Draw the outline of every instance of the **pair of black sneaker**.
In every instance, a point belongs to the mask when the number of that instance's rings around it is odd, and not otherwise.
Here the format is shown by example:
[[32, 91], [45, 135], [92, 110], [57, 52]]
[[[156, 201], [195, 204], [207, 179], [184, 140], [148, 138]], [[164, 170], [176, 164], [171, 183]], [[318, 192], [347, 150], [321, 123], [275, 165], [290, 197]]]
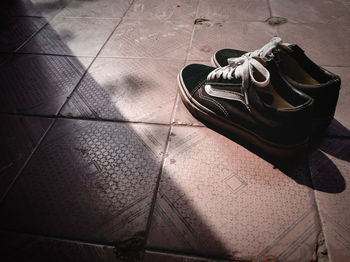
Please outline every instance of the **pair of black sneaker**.
[[218, 68], [197, 64], [192, 64], [184, 67], [177, 76], [182, 100], [190, 112], [201, 121], [235, 135], [269, 154], [284, 157], [293, 156], [307, 146], [310, 134], [320, 131], [327, 127], [333, 118], [338, 98], [341, 80], [338, 76], [317, 65], [308, 58], [300, 47], [294, 44], [283, 43], [280, 38], [274, 37], [271, 41], [260, 49], [252, 52], [230, 49], [224, 49], [216, 52], [212, 58], [212, 64]]

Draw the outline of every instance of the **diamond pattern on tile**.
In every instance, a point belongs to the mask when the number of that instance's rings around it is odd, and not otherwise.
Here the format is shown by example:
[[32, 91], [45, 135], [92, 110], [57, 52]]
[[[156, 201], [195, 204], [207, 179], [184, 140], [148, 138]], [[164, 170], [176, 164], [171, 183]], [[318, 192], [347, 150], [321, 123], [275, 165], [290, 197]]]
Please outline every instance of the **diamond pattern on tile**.
[[[181, 252], [223, 256], [239, 259], [264, 258], [273, 257], [280, 261], [311, 261], [319, 229], [319, 223], [316, 211], [313, 193], [311, 189], [297, 183], [267, 162], [240, 146], [208, 129], [200, 127], [183, 127], [177, 126], [172, 128], [169, 149], [164, 167], [147, 246], [151, 248], [176, 250]], [[246, 185], [237, 192], [233, 192], [227, 185], [227, 178], [235, 176]], [[293, 176], [306, 174], [305, 168], [297, 168], [294, 172], [304, 172]]]
[[14, 18], [0, 18], [1, 29], [0, 34], [0, 51], [5, 52], [13, 52], [18, 48], [28, 39], [41, 28], [46, 24], [46, 20], [44, 18], [26, 17], [18, 17]]
[[92, 118], [118, 119], [136, 121], [140, 121], [162, 123], [169, 123], [174, 104], [177, 90], [176, 81], [176, 76], [182, 63], [178, 61], [145, 59], [127, 59], [105, 58], [98, 58], [92, 66], [90, 70], [64, 108], [61, 114], [69, 116], [76, 116]]
[[57, 54], [64, 55], [87, 56], [95, 56], [101, 48], [119, 21], [119, 19], [100, 19], [78, 18], [74, 18], [56, 17], [23, 47], [20, 51], [27, 53]]
[[0, 81], [2, 84], [2, 95], [0, 98], [0, 111], [5, 112], [20, 112], [52, 115], [56, 114], [58, 110], [81, 78], [85, 70], [79, 61], [75, 58], [52, 56], [24, 55], [15, 55], [13, 56], [7, 56], [0, 65]]
[[0, 197], [1, 200], [9, 186], [25, 163], [28, 158], [47, 129], [53, 120], [42, 118], [8, 116], [2, 115], [0, 118], [1, 123], [0, 128], [0, 137], [2, 138], [0, 141]]
[[111, 57], [146, 57], [167, 58], [171, 58], [183, 60], [185, 57], [185, 53], [189, 45], [193, 26], [180, 21], [166, 21], [160, 22], [156, 20], [141, 21], [137, 20], [124, 20], [118, 27], [109, 41], [102, 51], [100, 56]]
[[199, 6], [198, 17], [212, 20], [217, 21], [225, 21], [229, 20], [242, 21], [264, 21], [270, 16], [267, 1], [253, 0], [238, 0], [234, 1], [228, 0], [221, 0], [219, 5], [217, 1], [206, 0], [201, 0]]
[[0, 8], [0, 16], [37, 16], [52, 17], [57, 14], [60, 10], [68, 4], [72, 0], [29, 0], [31, 1], [25, 0], [15, 0], [17, 1], [10, 0], [1, 1]]
[[269, 41], [272, 37], [276, 35], [276, 29], [268, 24], [259, 22], [227, 22], [223, 23], [219, 22], [209, 22], [194, 26], [195, 28], [192, 45], [189, 55], [189, 60], [209, 60], [216, 51], [225, 48], [230, 48], [244, 50], [254, 50], [262, 46]]
[[284, 41], [290, 43], [296, 43], [305, 51], [306, 55], [316, 63], [321, 65], [336, 66], [350, 66], [350, 26], [343, 24], [294, 24], [288, 23], [280, 26], [279, 29], [280, 34]]
[[93, 121], [59, 120], [53, 128], [0, 206], [0, 224], [2, 229], [21, 231], [72, 239], [111, 244], [118, 240], [126, 240], [132, 238], [135, 234], [145, 231], [155, 184], [160, 168], [160, 164], [167, 134], [168, 127], [156, 125], [130, 125], [119, 123], [104, 123]]
[[130, 19], [145, 20], [168, 20], [185, 21], [191, 23], [194, 21], [197, 7], [199, 0], [183, 0], [179, 1], [167, 0], [160, 1], [154, 0], [135, 0], [132, 6], [126, 15], [126, 18]]
[[3, 261], [44, 261], [57, 262], [61, 261], [72, 262], [116, 262], [118, 261], [114, 252], [114, 248], [110, 246], [97, 245], [78, 242], [55, 239], [29, 235], [9, 232], [4, 231], [0, 231], [1, 244], [0, 249]]
[[307, 1], [299, 0], [290, 1], [270, 0], [270, 4], [273, 16], [283, 17], [287, 18], [290, 22], [305, 23], [350, 23], [350, 13], [346, 9], [344, 5], [339, 1], [317, 0], [311, 0]]
[[350, 212], [349, 208], [350, 196], [350, 191], [348, 186], [350, 182], [350, 139], [332, 138], [325, 138], [320, 145], [320, 151], [314, 151], [310, 156], [310, 167], [312, 178], [315, 184], [322, 183], [329, 176], [328, 182], [329, 186], [334, 188], [333, 192], [329, 193], [316, 190], [315, 195], [327, 246], [329, 255], [331, 261], [347, 261], [350, 256]]
[[59, 13], [59, 16], [70, 17], [89, 17], [112, 18], [121, 18], [127, 9], [130, 5], [132, 1], [130, 0], [124, 1], [126, 0], [107, 0], [89, 1], [73, 0], [66, 8]]

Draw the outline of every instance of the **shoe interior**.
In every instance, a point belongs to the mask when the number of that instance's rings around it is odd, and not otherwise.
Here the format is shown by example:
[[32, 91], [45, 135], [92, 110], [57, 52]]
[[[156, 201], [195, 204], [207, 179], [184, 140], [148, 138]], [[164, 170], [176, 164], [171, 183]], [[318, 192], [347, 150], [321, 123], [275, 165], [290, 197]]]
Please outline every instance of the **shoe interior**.
[[281, 96], [280, 96], [272, 86], [271, 83], [270, 85], [258, 89], [257, 91], [263, 101], [270, 106], [279, 109], [283, 109], [294, 108], [294, 106], [289, 103]]
[[316, 85], [320, 84], [320, 82], [311, 76], [306, 70], [301, 67], [293, 57], [286, 53], [286, 51], [281, 50], [280, 55], [281, 61], [282, 61], [280, 65], [281, 67], [282, 72], [293, 80], [302, 84], [312, 85]]

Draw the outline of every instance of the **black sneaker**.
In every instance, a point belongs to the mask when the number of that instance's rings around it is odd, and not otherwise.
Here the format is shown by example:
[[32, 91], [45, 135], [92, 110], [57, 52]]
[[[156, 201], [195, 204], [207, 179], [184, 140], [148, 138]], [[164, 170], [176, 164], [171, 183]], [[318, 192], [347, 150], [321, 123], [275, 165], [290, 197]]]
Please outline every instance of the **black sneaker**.
[[263, 59], [270, 58], [274, 55], [279, 68], [279, 72], [284, 79], [292, 86], [300, 91], [305, 93], [314, 99], [313, 130], [318, 131], [327, 127], [333, 118], [335, 111], [339, 93], [341, 81], [340, 77], [317, 65], [306, 56], [303, 51], [298, 45], [282, 43], [281, 38], [275, 37], [270, 42], [260, 49], [253, 52], [249, 52], [231, 49], [223, 49], [216, 52], [211, 59], [213, 65], [220, 67], [228, 65], [227, 59], [241, 56], [246, 53], [250, 55], [258, 56]]
[[281, 156], [285, 157], [292, 156], [304, 149], [307, 144], [312, 112], [313, 99], [289, 86], [279, 75], [275, 62], [267, 62], [248, 56], [244, 56], [237, 59], [229, 59], [230, 64], [222, 68], [218, 68], [197, 64], [188, 65], [181, 70], [178, 76], [178, 81], [181, 97], [185, 105], [194, 116], [205, 123], [218, 128], [226, 133], [234, 134], [245, 141], [274, 156]]

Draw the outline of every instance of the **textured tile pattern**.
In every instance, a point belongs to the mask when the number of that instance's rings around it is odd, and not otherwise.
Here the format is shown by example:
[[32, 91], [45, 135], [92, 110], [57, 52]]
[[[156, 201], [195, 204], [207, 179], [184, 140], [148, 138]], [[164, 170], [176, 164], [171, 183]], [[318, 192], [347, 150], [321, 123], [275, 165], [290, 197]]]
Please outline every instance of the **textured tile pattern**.
[[46, 20], [44, 18], [24, 17], [20, 18], [20, 17], [14, 18], [0, 18], [1, 29], [0, 32], [0, 52], [10, 52], [14, 51], [21, 46], [21, 45], [46, 24]]
[[3, 261], [9, 262], [22, 261], [34, 262], [43, 261], [60, 262], [64, 261], [71, 262], [117, 262], [113, 247], [109, 246], [86, 244], [79, 242], [68, 241], [22, 234], [0, 231], [1, 244], [0, 249]]
[[27, 117], [5, 116], [0, 116], [1, 125], [0, 126], [0, 138], [1, 136], [0, 145], [0, 188], [0, 198], [1, 200], [9, 186], [25, 163], [26, 161], [49, 126], [52, 120], [39, 118]]
[[100, 19], [78, 18], [71, 18], [57, 17], [53, 20], [19, 51], [29, 53], [54, 54], [64, 55], [87, 56], [95, 56], [101, 48], [119, 21], [118, 19]]
[[[312, 190], [297, 183], [287, 176], [269, 164], [247, 150], [225, 138], [205, 128], [174, 127], [172, 131], [169, 150], [165, 164], [148, 242], [148, 246], [155, 248], [164, 248], [187, 252], [202, 253], [212, 255], [224, 255], [230, 258], [264, 258], [272, 256], [282, 261], [310, 261], [313, 253], [313, 245], [319, 231], [318, 219]], [[303, 168], [296, 171], [303, 172]]]
[[60, 120], [54, 127], [1, 205], [0, 210], [1, 228], [19, 231], [34, 232], [41, 234], [102, 243], [113, 243], [117, 240], [122, 240], [130, 238], [135, 234], [145, 230], [155, 183], [160, 170], [160, 162], [168, 128], [161, 126], [133, 125], [80, 121]]
[[213, 22], [209, 21], [195, 26], [193, 40], [189, 55], [189, 60], [209, 60], [215, 51], [225, 48], [231, 48], [243, 50], [254, 50], [261, 47], [263, 45], [276, 35], [276, 29], [264, 23], [256, 22]]
[[138, 59], [127, 59], [101, 58], [96, 60], [88, 74], [83, 80], [62, 112], [63, 115], [96, 118], [114, 119], [134, 121], [141, 121], [161, 123], [169, 123], [177, 91], [176, 76], [182, 64], [180, 61], [164, 60]]
[[349, 209], [350, 197], [350, 191], [348, 187], [350, 180], [350, 139], [334, 138], [326, 138], [321, 142], [320, 151], [314, 151], [310, 156], [310, 167], [312, 178], [315, 184], [324, 183], [325, 179], [328, 186], [335, 194], [331, 194], [316, 190], [315, 194], [326, 242], [331, 261], [347, 261], [350, 256], [350, 213]]
[[180, 1], [166, 0], [161, 1], [153, 0], [135, 0], [131, 8], [127, 13], [126, 18], [130, 19], [145, 20], [168, 20], [185, 21], [190, 23], [194, 21], [199, 0], [184, 0]]
[[48, 115], [54, 115], [63, 104], [68, 96], [81, 78], [85, 70], [81, 63], [77, 59], [73, 58], [53, 56], [21, 55], [16, 55], [12, 56], [7, 56], [0, 65], [0, 80], [2, 84], [2, 94], [0, 97], [0, 112], [20, 112], [41, 114]]
[[88, 1], [74, 0], [63, 10], [59, 14], [59, 16], [70, 17], [88, 17], [109, 18], [121, 18], [130, 5], [132, 0], [108, 0]]
[[192, 25], [179, 21], [168, 21], [160, 22], [156, 20], [146, 20], [142, 21], [136, 20], [124, 20], [117, 29], [110, 40], [102, 51], [101, 56], [114, 57], [122, 56], [123, 57], [146, 57], [167, 58], [184, 59], [186, 51], [189, 45], [191, 36]]
[[216, 1], [206, 0], [201, 0], [199, 6], [198, 17], [216, 21], [225, 21], [229, 20], [238, 21], [264, 21], [270, 16], [267, 1], [253, 0], [238, 0], [234, 1], [228, 0], [222, 0], [219, 5]]
[[146, 251], [145, 254], [143, 262], [162, 262], [166, 261], [167, 262], [215, 262], [219, 262], [223, 260], [215, 260], [202, 258], [189, 256], [184, 256], [171, 254], [155, 252], [150, 251]]

